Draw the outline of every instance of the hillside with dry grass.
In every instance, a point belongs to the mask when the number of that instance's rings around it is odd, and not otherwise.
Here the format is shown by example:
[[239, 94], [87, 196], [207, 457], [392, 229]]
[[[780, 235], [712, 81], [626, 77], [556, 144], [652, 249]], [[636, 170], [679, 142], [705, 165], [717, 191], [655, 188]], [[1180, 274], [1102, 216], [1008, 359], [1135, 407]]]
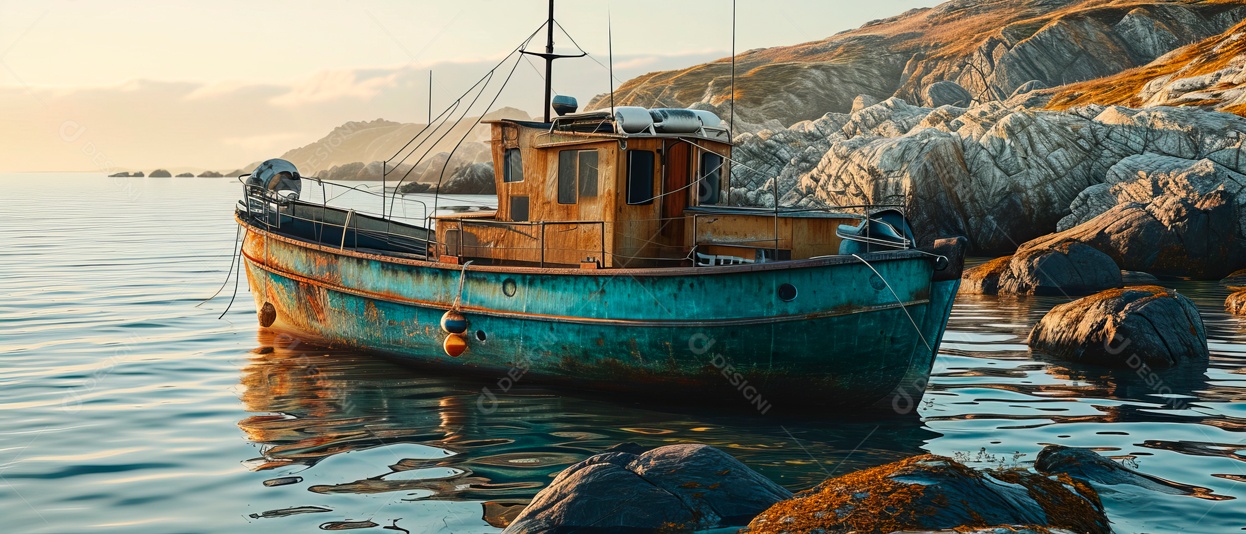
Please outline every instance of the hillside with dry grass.
[[1069, 85], [1053, 91], [1048, 108], [1060, 110], [1092, 104], [1137, 107], [1168, 106], [1190, 106], [1229, 112], [1246, 116], [1246, 22], [1242, 22], [1223, 34], [1178, 49], [1145, 66], [1128, 70], [1112, 76]]
[[[774, 119], [785, 125], [818, 117], [826, 112], [848, 112], [859, 94], [879, 100], [895, 96], [920, 104], [958, 103], [962, 105], [1007, 99], [1019, 90], [1053, 87], [1110, 76], [1149, 63], [1175, 49], [1219, 35], [1246, 19], [1246, 0], [1188, 0], [1164, 1], [1106, 0], [956, 0], [931, 8], [914, 10], [821, 40], [802, 44], [749, 51], [737, 56], [736, 111], [741, 120], [759, 123]], [[626, 82], [616, 91], [615, 100], [619, 105], [664, 106], [721, 106], [732, 96], [729, 58], [680, 70], [651, 73]], [[944, 102], [929, 89], [938, 82], [951, 82], [963, 88], [964, 102]], [[599, 96], [589, 108], [606, 105]]]

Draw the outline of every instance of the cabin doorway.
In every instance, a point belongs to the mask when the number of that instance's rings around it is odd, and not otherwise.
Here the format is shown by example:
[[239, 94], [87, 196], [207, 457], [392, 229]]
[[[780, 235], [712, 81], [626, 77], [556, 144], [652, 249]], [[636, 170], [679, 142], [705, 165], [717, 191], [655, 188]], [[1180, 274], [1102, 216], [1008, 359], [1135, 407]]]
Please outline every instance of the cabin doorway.
[[663, 185], [661, 233], [662, 237], [681, 239], [684, 233], [684, 211], [688, 205], [688, 185], [690, 181], [691, 157], [691, 147], [689, 143], [676, 140], [667, 140], [664, 145]]

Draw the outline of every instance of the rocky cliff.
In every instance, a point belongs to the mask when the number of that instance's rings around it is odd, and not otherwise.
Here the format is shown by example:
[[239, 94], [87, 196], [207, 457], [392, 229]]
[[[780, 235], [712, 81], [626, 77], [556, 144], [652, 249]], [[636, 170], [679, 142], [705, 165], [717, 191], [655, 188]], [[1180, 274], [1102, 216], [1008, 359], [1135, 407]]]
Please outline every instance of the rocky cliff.
[[1075, 84], [1045, 92], [1053, 94], [1047, 106], [1056, 110], [1088, 104], [1142, 106], [1189, 106], [1226, 111], [1246, 115], [1246, 22], [1241, 22], [1226, 32], [1194, 44], [1184, 46], [1162, 56], [1145, 66], [1125, 71], [1119, 74]]
[[[858, 95], [867, 95], [879, 101], [894, 96], [921, 105], [970, 104], [1005, 100], [1019, 93], [1104, 77], [1147, 64], [1178, 47], [1221, 34], [1246, 18], [1246, 5], [1239, 1], [1013, 0], [956, 0], [931, 8], [914, 10], [815, 42], [745, 52], [737, 56], [736, 114], [745, 124], [763, 124], [772, 119], [786, 125], [817, 118], [826, 112], [847, 113]], [[618, 105], [664, 106], [721, 105], [730, 100], [730, 59], [726, 59], [681, 70], [651, 73], [626, 82], [615, 92]], [[609, 105], [601, 96], [589, 104], [589, 109]]]
[[[1025, 241], [1057, 230], [1062, 219], [1072, 216], [1063, 229], [1101, 213], [1118, 202], [1101, 194], [1102, 184], [1120, 184], [1138, 166], [1137, 156], [1163, 157], [1173, 172], [1206, 160], [1224, 172], [1245, 173], [1246, 119], [1235, 115], [1184, 108], [1135, 109], [1120, 107], [1087, 106], [1061, 113], [993, 102], [969, 108], [915, 106], [894, 98], [849, 114], [833, 113], [777, 131], [768, 130], [740, 136], [734, 155], [741, 163], [732, 177], [731, 198], [734, 203], [773, 206], [776, 192], [782, 206], [813, 207], [871, 204], [902, 204], [908, 207], [920, 240], [928, 241], [939, 235], [966, 235], [979, 252], [1009, 252]], [[1235, 195], [1239, 188], [1233, 180], [1213, 180], [1214, 176], [1197, 179], [1202, 194], [1227, 182]], [[1114, 194], [1125, 195], [1144, 186], [1117, 185]]]

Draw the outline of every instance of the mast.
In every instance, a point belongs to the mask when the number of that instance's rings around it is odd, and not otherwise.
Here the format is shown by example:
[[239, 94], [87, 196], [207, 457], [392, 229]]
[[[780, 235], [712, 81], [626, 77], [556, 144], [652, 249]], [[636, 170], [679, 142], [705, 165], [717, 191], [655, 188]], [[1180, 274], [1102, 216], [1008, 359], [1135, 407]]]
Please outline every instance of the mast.
[[549, 0], [548, 18], [546, 23], [547, 31], [547, 40], [544, 53], [532, 52], [525, 50], [520, 50], [521, 54], [531, 55], [543, 58], [546, 63], [545, 73], [544, 110], [544, 123], [551, 123], [552, 79], [552, 64], [555, 59], [584, 57], [588, 53], [581, 50], [581, 54], [561, 55], [554, 53], [554, 29], [556, 24], [554, 16], [554, 0]]
[[554, 53], [554, 0], [549, 0], [549, 4], [548, 19], [546, 24], [547, 28], [547, 41], [545, 51], [545, 56], [546, 67], [545, 72], [544, 111], [544, 123], [551, 123], [552, 79], [552, 65], [555, 58]]

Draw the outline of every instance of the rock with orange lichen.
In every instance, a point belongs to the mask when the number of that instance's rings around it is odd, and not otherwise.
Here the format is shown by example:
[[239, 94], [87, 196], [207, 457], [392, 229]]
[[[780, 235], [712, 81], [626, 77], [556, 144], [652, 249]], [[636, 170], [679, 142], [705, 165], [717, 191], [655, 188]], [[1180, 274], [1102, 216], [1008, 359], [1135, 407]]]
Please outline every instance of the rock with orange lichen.
[[960, 530], [1007, 528], [1000, 525], [1014, 525], [1037, 530], [1053, 528], [1089, 533], [1108, 533], [1110, 529], [1097, 494], [1087, 485], [1065, 476], [1057, 479], [1022, 470], [976, 471], [945, 457], [923, 455], [832, 479], [768, 509], [750, 523], [746, 532], [755, 533], [839, 532], [888, 533], [899, 531]]
[[744, 523], [766, 508], [791, 496], [791, 492], [760, 475], [729, 455], [712, 447], [696, 444], [682, 444], [661, 447], [637, 454], [629, 452], [608, 452], [591, 457], [566, 469], [523, 510], [506, 529], [505, 533], [551, 533], [593, 531], [604, 532], [640, 532], [697, 530]]
[[1246, 290], [1231, 293], [1226, 299], [1225, 306], [1228, 312], [1235, 315], [1242, 315], [1246, 316]]
[[1156, 286], [1133, 286], [1128, 288], [1105, 291], [1052, 308], [1033, 329], [1027, 341], [1032, 349], [1063, 360], [1139, 369], [1144, 365], [1154, 369], [1168, 368], [1187, 362], [1207, 362], [1209, 357], [1205, 327], [1198, 310], [1191, 300], [1174, 290]]

